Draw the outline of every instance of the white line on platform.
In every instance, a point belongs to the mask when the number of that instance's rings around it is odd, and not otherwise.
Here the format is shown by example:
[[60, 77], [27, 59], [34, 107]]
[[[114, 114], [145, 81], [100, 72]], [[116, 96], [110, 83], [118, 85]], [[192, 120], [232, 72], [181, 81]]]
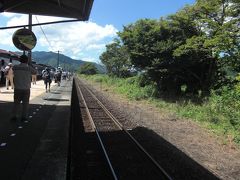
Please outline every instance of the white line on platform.
[[0, 147], [4, 147], [8, 144], [6, 143], [2, 143], [1, 142]]

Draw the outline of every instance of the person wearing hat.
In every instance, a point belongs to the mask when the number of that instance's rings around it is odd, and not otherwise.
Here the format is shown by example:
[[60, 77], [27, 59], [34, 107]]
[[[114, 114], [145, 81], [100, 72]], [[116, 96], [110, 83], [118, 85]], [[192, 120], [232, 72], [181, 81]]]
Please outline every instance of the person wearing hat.
[[24, 121], [28, 119], [28, 111], [30, 94], [31, 82], [31, 75], [37, 72], [36, 71], [36, 70], [32, 67], [28, 65], [28, 58], [26, 55], [22, 55], [21, 57], [20, 55], [20, 62], [22, 62], [18, 65], [13, 66], [14, 78], [14, 100], [13, 115], [11, 119], [12, 120], [16, 120], [17, 118], [17, 113], [20, 106], [21, 101], [22, 103], [22, 108], [21, 121]]
[[12, 63], [9, 63], [8, 66], [5, 67], [5, 71], [6, 83], [6, 87], [8, 91], [9, 87], [9, 82], [10, 82], [12, 90], [13, 88], [14, 90], [14, 85], [13, 78], [14, 76], [13, 71], [13, 67]]

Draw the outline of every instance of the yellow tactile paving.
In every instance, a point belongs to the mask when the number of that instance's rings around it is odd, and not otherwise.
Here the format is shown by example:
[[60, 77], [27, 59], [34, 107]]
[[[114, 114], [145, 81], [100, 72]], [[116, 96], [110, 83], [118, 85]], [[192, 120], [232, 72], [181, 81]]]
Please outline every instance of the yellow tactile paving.
[[[43, 93], [45, 92], [45, 86], [43, 80], [38, 80], [40, 81], [37, 81], [36, 85], [31, 85], [31, 91], [30, 100], [37, 96], [38, 96]], [[8, 91], [6, 88], [7, 87], [0, 87], [0, 101], [14, 102], [13, 101], [13, 91], [10, 86]], [[54, 84], [53, 82], [52, 84]]]

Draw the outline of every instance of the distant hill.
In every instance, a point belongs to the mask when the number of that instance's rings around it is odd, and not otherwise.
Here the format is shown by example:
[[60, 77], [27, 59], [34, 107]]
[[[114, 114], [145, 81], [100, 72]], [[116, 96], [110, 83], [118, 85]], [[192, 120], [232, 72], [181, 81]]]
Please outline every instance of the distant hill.
[[[32, 53], [32, 57], [35, 62], [39, 64], [43, 64], [50, 65], [54, 67], [57, 67], [58, 62], [58, 53], [52, 52], [39, 51], [35, 51], [33, 52]], [[82, 65], [87, 61], [80, 60], [76, 60], [64, 55], [60, 54], [59, 55], [59, 65], [65, 69], [75, 71], [79, 69], [81, 65]], [[96, 66], [100, 73], [104, 73], [106, 72], [105, 67], [99, 64], [95, 63], [93, 64]]]

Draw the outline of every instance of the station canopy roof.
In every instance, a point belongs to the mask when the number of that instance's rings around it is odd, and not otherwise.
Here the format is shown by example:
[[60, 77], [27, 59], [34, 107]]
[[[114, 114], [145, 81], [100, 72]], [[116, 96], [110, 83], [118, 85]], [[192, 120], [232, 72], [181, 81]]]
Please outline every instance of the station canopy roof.
[[56, 16], [60, 17], [73, 18], [79, 20], [84, 21], [88, 20], [94, 0], [0, 0], [0, 12], [10, 12], [14, 13], [31, 14], [37, 15]]
[[7, 50], [0, 49], [0, 58], [8, 58], [9, 60], [9, 58], [17, 60], [19, 59], [19, 55], [16, 53], [9, 51], [5, 51]]

